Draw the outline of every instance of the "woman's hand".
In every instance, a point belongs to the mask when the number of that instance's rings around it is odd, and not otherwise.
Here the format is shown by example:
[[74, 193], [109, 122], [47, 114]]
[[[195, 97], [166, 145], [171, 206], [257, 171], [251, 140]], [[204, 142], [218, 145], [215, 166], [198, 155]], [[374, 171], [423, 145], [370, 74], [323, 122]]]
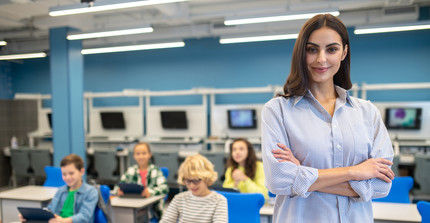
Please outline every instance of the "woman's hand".
[[301, 165], [300, 163], [295, 157], [290, 149], [286, 146], [280, 143], [277, 143], [277, 145], [280, 149], [271, 150], [275, 158], [278, 159], [279, 162], [291, 162], [299, 166]]
[[149, 191], [147, 187], [144, 187], [146, 188], [142, 191], [141, 196], [142, 196], [146, 198], [151, 196]]
[[394, 164], [390, 161], [382, 158], [377, 158], [373, 159], [373, 158], [365, 161], [357, 165], [351, 167], [353, 176], [354, 176], [355, 180], [365, 180], [373, 178], [377, 178], [389, 183], [390, 181], [394, 179], [395, 174], [394, 173], [388, 165], [392, 165]]

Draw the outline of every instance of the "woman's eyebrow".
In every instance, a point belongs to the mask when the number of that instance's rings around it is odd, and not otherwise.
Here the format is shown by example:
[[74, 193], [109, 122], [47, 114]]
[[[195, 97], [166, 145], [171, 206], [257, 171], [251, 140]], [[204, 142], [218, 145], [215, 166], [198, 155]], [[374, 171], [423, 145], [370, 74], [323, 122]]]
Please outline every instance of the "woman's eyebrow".
[[[326, 47], [335, 46], [335, 45], [338, 46], [342, 45], [336, 42], [335, 42], [327, 45], [326, 46]], [[306, 43], [312, 45], [314, 46], [319, 47], [320, 47], [318, 44], [311, 42]]]

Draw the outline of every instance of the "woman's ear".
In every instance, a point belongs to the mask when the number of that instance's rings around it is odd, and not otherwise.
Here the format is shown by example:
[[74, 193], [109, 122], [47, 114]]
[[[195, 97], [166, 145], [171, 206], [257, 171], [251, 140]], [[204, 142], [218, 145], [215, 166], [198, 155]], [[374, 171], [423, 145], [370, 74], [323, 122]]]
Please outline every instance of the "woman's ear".
[[342, 59], [341, 60], [343, 61], [347, 55], [348, 51], [348, 45], [345, 44], [342, 56]]

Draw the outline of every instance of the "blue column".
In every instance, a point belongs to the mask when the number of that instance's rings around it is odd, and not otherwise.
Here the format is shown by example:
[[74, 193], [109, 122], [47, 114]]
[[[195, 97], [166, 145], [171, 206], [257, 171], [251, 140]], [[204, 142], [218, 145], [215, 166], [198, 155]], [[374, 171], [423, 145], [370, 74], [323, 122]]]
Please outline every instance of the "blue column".
[[83, 115], [83, 56], [81, 53], [83, 43], [79, 40], [68, 41], [66, 37], [70, 28], [66, 27], [60, 28], [54, 28], [50, 29], [50, 70], [52, 98], [53, 141], [54, 153], [53, 157], [55, 166], [60, 166], [60, 162], [63, 157], [72, 153], [79, 155], [85, 160], [86, 156], [84, 124]]

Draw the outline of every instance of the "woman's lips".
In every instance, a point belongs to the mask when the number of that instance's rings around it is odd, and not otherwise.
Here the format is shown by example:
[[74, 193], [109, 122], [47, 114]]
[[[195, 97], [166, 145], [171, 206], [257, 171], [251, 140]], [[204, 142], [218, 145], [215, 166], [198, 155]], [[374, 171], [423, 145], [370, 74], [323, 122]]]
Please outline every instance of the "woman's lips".
[[316, 72], [320, 73], [324, 73], [325, 72], [330, 68], [326, 67], [315, 67], [313, 68]]

